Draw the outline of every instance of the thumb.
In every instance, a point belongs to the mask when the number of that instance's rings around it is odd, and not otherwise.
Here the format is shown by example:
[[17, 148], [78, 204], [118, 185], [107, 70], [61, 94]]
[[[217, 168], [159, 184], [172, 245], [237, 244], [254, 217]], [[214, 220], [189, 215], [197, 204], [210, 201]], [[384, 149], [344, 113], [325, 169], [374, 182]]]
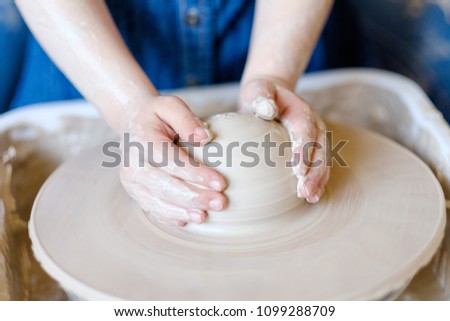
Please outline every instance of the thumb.
[[180, 139], [186, 142], [190, 142], [199, 143], [203, 145], [211, 141], [212, 137], [212, 133], [208, 128], [207, 124], [198, 119], [186, 104], [186, 103], [177, 97], [171, 96], [164, 96], [161, 104], [156, 108], [156, 112], [159, 118], [170, 127], [179, 135]]
[[265, 80], [253, 80], [244, 85], [241, 90], [241, 94], [240, 101], [241, 109], [247, 112], [253, 113], [257, 116], [263, 119], [270, 120], [275, 119], [278, 115], [278, 110], [277, 106], [275, 102], [276, 100], [275, 95], [276, 89], [274, 85], [270, 82]]

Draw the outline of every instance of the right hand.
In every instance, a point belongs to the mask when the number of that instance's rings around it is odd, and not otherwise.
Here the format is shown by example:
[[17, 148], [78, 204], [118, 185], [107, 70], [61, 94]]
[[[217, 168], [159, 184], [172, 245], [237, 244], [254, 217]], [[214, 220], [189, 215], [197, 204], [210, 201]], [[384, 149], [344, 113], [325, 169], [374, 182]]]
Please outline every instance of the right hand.
[[[129, 166], [125, 166], [123, 160], [120, 175], [122, 183], [127, 192], [133, 197], [146, 213], [163, 222], [175, 224], [183, 226], [190, 222], [195, 223], [201, 223], [205, 221], [208, 210], [220, 211], [227, 206], [227, 200], [222, 192], [226, 187], [226, 182], [222, 175], [203, 164], [190, 159], [188, 154], [174, 143], [176, 133], [181, 141], [188, 142], [190, 137], [196, 143], [204, 144], [209, 142], [211, 138], [208, 130], [204, 128], [201, 122], [181, 99], [173, 96], [152, 96], [144, 104], [130, 112], [126, 119], [128, 124], [126, 128], [130, 136], [130, 142], [139, 142], [144, 148], [143, 164], [139, 164], [139, 153], [136, 147], [129, 148]], [[150, 146], [150, 159], [159, 164], [165, 161], [164, 166], [153, 166], [149, 163], [148, 152]], [[175, 157], [179, 159], [184, 166], [177, 165]], [[147, 146], [150, 141], [153, 145]], [[188, 183], [194, 183], [197, 187]]]
[[[263, 119], [273, 119], [278, 118], [280, 122], [287, 130], [291, 139], [293, 154], [298, 156], [298, 164], [292, 169], [298, 180], [297, 189], [298, 198], [303, 198], [309, 203], [313, 204], [318, 202], [323, 194], [330, 175], [330, 168], [326, 163], [326, 151], [327, 141], [325, 124], [318, 113], [313, 110], [311, 106], [297, 95], [285, 85], [273, 78], [262, 78], [249, 81], [241, 86], [240, 107], [242, 111], [253, 113]], [[306, 148], [312, 143], [315, 148]]]

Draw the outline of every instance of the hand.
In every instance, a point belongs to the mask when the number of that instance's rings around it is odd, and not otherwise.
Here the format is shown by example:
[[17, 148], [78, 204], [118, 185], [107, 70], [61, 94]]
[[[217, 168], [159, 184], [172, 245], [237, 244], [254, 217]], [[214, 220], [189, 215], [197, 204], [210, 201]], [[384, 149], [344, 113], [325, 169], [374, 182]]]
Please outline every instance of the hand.
[[[252, 80], [242, 85], [240, 97], [240, 108], [242, 111], [251, 112], [264, 119], [270, 120], [278, 118], [283, 125], [287, 130], [291, 138], [293, 155], [296, 155], [297, 163], [293, 169], [294, 173], [298, 179], [297, 191], [298, 197], [304, 198], [310, 203], [317, 203], [322, 195], [329, 178], [330, 169], [326, 164], [326, 128], [324, 123], [318, 114], [303, 100], [285, 86], [274, 80], [264, 79]], [[314, 143], [315, 148], [304, 148], [311, 145], [310, 141]], [[315, 163], [321, 161], [319, 166], [308, 166]]]
[[[144, 153], [134, 146], [129, 148], [129, 167], [123, 160], [120, 175], [122, 184], [130, 195], [136, 200], [143, 210], [160, 221], [167, 222], [183, 226], [189, 222], [196, 223], [201, 223], [205, 221], [208, 210], [220, 211], [226, 206], [227, 200], [222, 192], [226, 187], [225, 180], [220, 174], [203, 164], [190, 159], [188, 154], [173, 142], [177, 133], [181, 141], [204, 144], [210, 141], [210, 133], [194, 115], [187, 105], [177, 97], [169, 96], [151, 96], [142, 106], [133, 110], [126, 118], [130, 142], [139, 142], [143, 147]], [[162, 162], [166, 162], [164, 166], [159, 166]], [[124, 161], [126, 155], [124, 150]]]

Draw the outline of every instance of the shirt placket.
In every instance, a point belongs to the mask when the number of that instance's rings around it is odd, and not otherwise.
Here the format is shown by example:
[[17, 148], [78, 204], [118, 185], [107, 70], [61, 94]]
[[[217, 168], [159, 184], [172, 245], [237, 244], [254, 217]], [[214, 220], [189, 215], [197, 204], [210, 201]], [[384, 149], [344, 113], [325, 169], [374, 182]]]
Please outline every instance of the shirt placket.
[[212, 83], [214, 79], [213, 75], [214, 51], [213, 22], [212, 7], [207, 0], [179, 0], [179, 19], [181, 35], [182, 75], [185, 86], [192, 86]]

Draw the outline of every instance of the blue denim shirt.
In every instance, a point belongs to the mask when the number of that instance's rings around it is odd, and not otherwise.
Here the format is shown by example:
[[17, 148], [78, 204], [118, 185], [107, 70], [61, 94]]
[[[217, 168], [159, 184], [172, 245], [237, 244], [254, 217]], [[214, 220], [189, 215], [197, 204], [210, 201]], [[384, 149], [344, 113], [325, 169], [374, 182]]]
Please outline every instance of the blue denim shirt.
[[12, 1], [8, 0], [0, 0], [0, 113], [6, 110], [14, 94], [16, 85], [19, 78], [22, 63], [27, 31], [25, 26], [21, 18]]
[[[107, 4], [118, 27], [131, 51], [144, 70], [158, 89], [167, 89], [187, 86], [236, 81], [241, 77], [246, 59], [249, 43], [254, 10], [254, 0], [233, 1], [225, 0], [108, 0]], [[81, 95], [50, 60], [33, 37], [29, 35], [22, 73], [11, 106], [15, 107], [37, 102], [77, 98]], [[320, 69], [320, 55], [312, 59], [311, 69]]]

